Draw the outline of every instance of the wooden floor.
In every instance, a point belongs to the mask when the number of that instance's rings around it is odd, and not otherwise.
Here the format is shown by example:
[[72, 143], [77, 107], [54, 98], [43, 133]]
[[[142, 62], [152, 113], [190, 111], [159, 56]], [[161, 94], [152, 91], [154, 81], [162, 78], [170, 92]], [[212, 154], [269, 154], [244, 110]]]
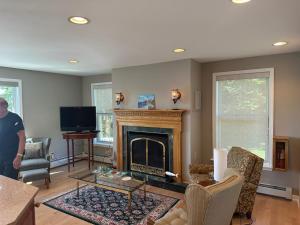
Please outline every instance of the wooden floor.
[[[285, 200], [262, 195], [258, 195], [256, 199], [253, 215], [253, 224], [258, 225], [300, 225], [300, 210], [295, 202]], [[76, 187], [76, 180], [69, 178], [68, 175], [66, 166], [51, 170], [51, 179], [52, 181], [48, 190], [42, 182], [35, 182], [31, 184], [41, 188], [36, 198], [36, 202], [40, 200], [40, 202]], [[41, 204], [39, 208], [36, 208], [36, 221], [37, 225], [85, 225], [89, 223], [53, 209]], [[185, 198], [183, 194], [178, 193], [162, 189], [150, 186], [147, 186], [147, 191], [158, 193], [175, 197], [181, 199]], [[87, 161], [82, 161], [77, 163], [76, 163], [74, 168], [71, 168], [71, 171], [79, 171], [87, 168]], [[247, 223], [239, 218], [235, 218], [233, 222], [234, 225], [247, 224]]]

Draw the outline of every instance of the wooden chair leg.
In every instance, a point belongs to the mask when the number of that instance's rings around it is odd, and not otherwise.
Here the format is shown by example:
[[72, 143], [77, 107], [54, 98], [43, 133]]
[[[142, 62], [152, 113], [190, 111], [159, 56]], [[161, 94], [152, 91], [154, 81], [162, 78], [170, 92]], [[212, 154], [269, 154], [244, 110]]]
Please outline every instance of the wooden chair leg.
[[48, 167], [49, 179], [49, 183], [51, 183], [50, 174], [50, 166]]
[[45, 178], [45, 184], [47, 189], [49, 189], [49, 178]]
[[252, 211], [251, 213], [250, 211], [246, 213], [246, 215], [247, 219], [251, 219], [252, 217]]

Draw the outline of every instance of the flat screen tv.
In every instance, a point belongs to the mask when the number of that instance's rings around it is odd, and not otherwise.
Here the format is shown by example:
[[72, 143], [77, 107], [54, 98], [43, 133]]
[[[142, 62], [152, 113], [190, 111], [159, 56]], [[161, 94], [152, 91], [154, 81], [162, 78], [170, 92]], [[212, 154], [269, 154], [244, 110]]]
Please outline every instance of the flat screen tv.
[[78, 132], [83, 131], [94, 131], [96, 128], [96, 107], [92, 106], [87, 106], [89, 107], [60, 107], [60, 123], [61, 131], [74, 131]]

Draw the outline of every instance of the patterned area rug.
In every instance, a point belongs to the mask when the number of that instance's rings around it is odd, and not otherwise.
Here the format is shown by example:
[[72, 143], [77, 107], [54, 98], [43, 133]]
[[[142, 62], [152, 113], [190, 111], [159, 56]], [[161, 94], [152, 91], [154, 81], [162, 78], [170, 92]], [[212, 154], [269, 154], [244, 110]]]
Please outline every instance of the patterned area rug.
[[144, 199], [144, 193], [141, 189], [132, 193], [132, 209], [128, 210], [128, 196], [125, 194], [89, 185], [80, 188], [80, 193], [78, 199], [76, 190], [61, 195], [45, 202], [44, 204], [55, 209], [74, 216], [94, 224], [109, 225], [146, 225], [148, 217], [155, 220], [163, 216], [172, 207], [178, 202], [178, 199], [149, 192], [146, 195], [146, 202]]

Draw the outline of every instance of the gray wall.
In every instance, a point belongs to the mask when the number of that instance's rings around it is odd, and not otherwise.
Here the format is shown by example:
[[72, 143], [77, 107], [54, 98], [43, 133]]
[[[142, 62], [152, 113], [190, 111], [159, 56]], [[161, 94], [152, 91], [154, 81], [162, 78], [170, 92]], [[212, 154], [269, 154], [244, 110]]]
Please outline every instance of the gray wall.
[[289, 148], [289, 172], [280, 172], [264, 171], [262, 179], [263, 182], [272, 184], [292, 187], [294, 189], [294, 193], [298, 193], [299, 183], [299, 175], [300, 165], [299, 161], [300, 157], [300, 122], [299, 118], [300, 114], [300, 105], [299, 101], [300, 97], [300, 93], [299, 89], [300, 85], [300, 53], [293, 53], [289, 54], [286, 54], [248, 58], [209, 63], [202, 64], [202, 124], [201, 128], [202, 132], [202, 157], [204, 162], [208, 162], [212, 155], [212, 73], [239, 70], [253, 69], [274, 67], [275, 71], [274, 100], [274, 135], [279, 136], [291, 136]]
[[[298, 193], [300, 182], [299, 174], [300, 168], [300, 125], [299, 121], [300, 109], [299, 101], [300, 97], [300, 53], [287, 54], [240, 59], [200, 64], [192, 60], [184, 60], [141, 66], [113, 69], [113, 74], [84, 77], [69, 76], [24, 70], [0, 68], [0, 77], [19, 79], [23, 80], [23, 113], [27, 136], [49, 136], [54, 139], [50, 150], [55, 153], [57, 159], [66, 157], [66, 146], [61, 137], [61, 132], [59, 126], [59, 106], [91, 105], [90, 84], [113, 81], [113, 93], [121, 91], [125, 96], [124, 108], [137, 108], [137, 97], [141, 94], [152, 93], [156, 95], [156, 107], [160, 109], [172, 108], [173, 104], [170, 98], [170, 89], [179, 88], [182, 93], [182, 98], [177, 107], [189, 110], [184, 116], [183, 143], [183, 149], [184, 171], [186, 176], [188, 164], [192, 162], [208, 162], [212, 155], [212, 73], [228, 71], [271, 67], [275, 67], [275, 101], [274, 124], [274, 135], [290, 136], [289, 172], [276, 172], [264, 171], [262, 181], [268, 183], [292, 187]], [[194, 90], [201, 90], [201, 110], [194, 110]], [[79, 142], [76, 151], [81, 152], [82, 148]]]
[[[50, 151], [55, 153], [55, 158], [58, 159], [66, 157], [66, 146], [65, 142], [62, 138], [59, 122], [59, 106], [79, 106], [82, 104], [81, 95], [81, 77], [75, 76], [69, 76], [58, 74], [54, 74], [24, 70], [5, 68], [0, 68], [0, 77], [5, 78], [18, 79], [22, 79], [23, 99], [23, 113], [26, 136], [29, 137], [48, 136], [52, 138], [52, 143], [50, 149]], [[76, 146], [76, 150], [80, 152], [80, 146]]]
[[[191, 97], [191, 125], [190, 123], [191, 129], [190, 135], [191, 155], [191, 163], [195, 163], [200, 162], [202, 161], [201, 148], [201, 115], [201, 64], [197, 62], [193, 61], [191, 61], [191, 87], [190, 91]], [[200, 107], [200, 108], [196, 109], [196, 91], [200, 91], [200, 96], [197, 96], [200, 98], [198, 103]]]
[[[137, 108], [137, 104], [138, 96], [144, 94], [155, 94], [156, 100], [156, 109], [169, 109], [174, 107], [171, 98], [171, 89], [178, 88], [182, 94], [182, 98], [178, 103], [178, 108], [186, 109], [188, 111], [184, 114], [183, 141], [183, 175], [186, 180], [187, 176], [188, 166], [191, 161], [191, 142], [193, 142], [193, 147], [200, 149], [200, 141], [191, 141], [191, 133], [192, 129], [198, 130], [191, 126], [191, 119], [192, 115], [191, 111], [193, 106], [192, 101], [192, 90], [199, 86], [198, 83], [192, 87], [192, 76], [196, 81], [200, 75], [200, 71], [198, 63], [197, 63], [192, 60], [181, 60], [177, 61], [139, 66], [123, 68], [113, 69], [112, 74], [113, 93], [117, 92], [121, 92], [125, 95], [124, 108]], [[198, 117], [199, 122], [198, 127], [200, 127], [200, 117]], [[196, 124], [198, 122], [192, 121]]]

